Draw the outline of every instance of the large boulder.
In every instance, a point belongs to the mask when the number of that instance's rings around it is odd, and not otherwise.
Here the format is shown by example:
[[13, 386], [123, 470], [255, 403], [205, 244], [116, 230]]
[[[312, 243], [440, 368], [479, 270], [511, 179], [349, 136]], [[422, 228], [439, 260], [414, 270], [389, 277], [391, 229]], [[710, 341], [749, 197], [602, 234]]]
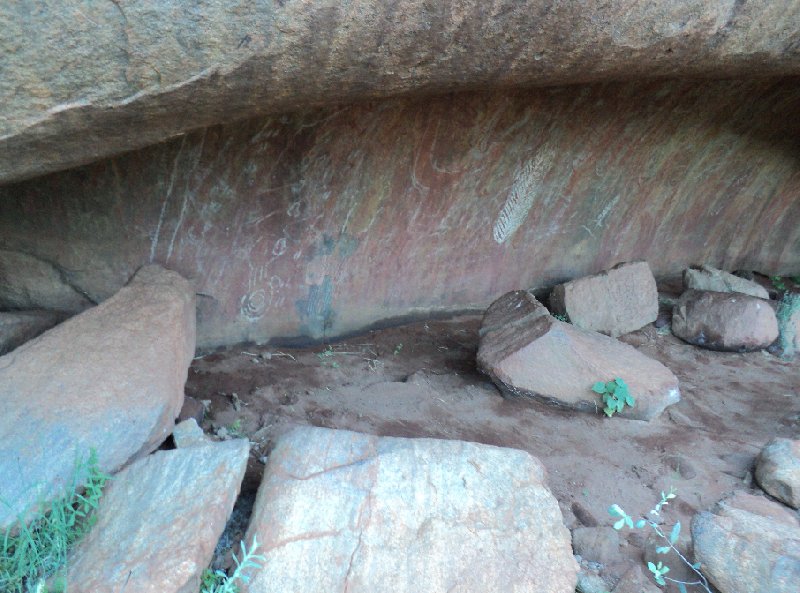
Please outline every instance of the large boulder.
[[769, 299], [769, 292], [758, 283], [707, 265], [703, 265], [699, 269], [687, 268], [683, 273], [683, 283], [685, 288], [703, 291], [726, 292], [736, 292], [764, 299]]
[[112, 473], [128, 462], [153, 450], [170, 434], [183, 400], [183, 390], [195, 343], [195, 302], [193, 286], [179, 275], [153, 265], [140, 270], [129, 284], [111, 299], [66, 321], [0, 359], [0, 465], [0, 501], [0, 529], [41, 500], [49, 498], [70, 478], [76, 459], [85, 456], [91, 448], [96, 449], [100, 469]]
[[506, 393], [534, 398], [553, 404], [586, 411], [600, 411], [603, 407], [600, 396], [592, 391], [592, 386], [599, 381], [609, 381], [618, 377], [624, 380], [635, 399], [634, 407], [626, 407], [619, 416], [649, 421], [680, 399], [678, 381], [674, 374], [662, 364], [642, 354], [631, 346], [599, 333], [578, 328], [547, 315], [542, 315], [540, 308], [525, 306], [533, 297], [519, 291], [501, 298], [507, 310], [514, 310], [511, 300], [517, 299], [520, 304], [518, 318], [509, 317], [505, 325], [491, 327], [481, 336], [477, 358], [479, 369], [488, 375]]
[[63, 320], [64, 316], [58, 312], [39, 310], [21, 311], [0, 312], [0, 355], [5, 354], [44, 332]]
[[780, 335], [778, 343], [782, 356], [789, 358], [795, 355], [800, 349], [800, 293], [786, 293], [777, 306], [776, 315], [778, 322]]
[[797, 593], [797, 587], [800, 582], [800, 520], [797, 515], [779, 504], [760, 497], [740, 493], [719, 502], [713, 510], [699, 513], [692, 520], [691, 526], [695, 557], [701, 564], [701, 570], [711, 583], [722, 593]]
[[132, 593], [198, 593], [202, 572], [208, 565], [236, 500], [248, 461], [249, 445], [246, 440], [240, 439], [168, 451], [159, 451], [125, 468], [110, 481], [96, 511], [96, 522], [89, 533], [69, 555], [67, 576], [68, 590], [75, 593], [90, 593], [128, 591]]
[[796, 509], [800, 509], [800, 440], [795, 440], [784, 438], [775, 438], [767, 444], [761, 452], [756, 463], [755, 476], [759, 484], [765, 491], [786, 504]]
[[0, 55], [4, 56], [0, 95], [3, 99], [3, 116], [0, 120], [0, 182], [42, 174], [165, 140], [188, 130], [265, 113], [401, 94], [533, 84], [549, 85], [647, 77], [763, 75], [794, 75], [800, 73], [800, 61], [793, 49], [798, 39], [793, 25], [800, 17], [798, 6], [779, 2], [742, 3], [676, 0], [553, 5], [549, 0], [499, 0], [488, 9], [484, 0], [462, 0], [456, 7], [420, 0], [394, 2], [318, 0], [241, 3], [232, 10], [228, 1], [194, 0], [191, 11], [170, 3], [123, 3], [86, 0], [79, 9], [64, 3], [43, 4], [33, 11], [21, 2], [0, 3]]
[[688, 343], [715, 350], [744, 352], [766, 348], [778, 338], [779, 334], [777, 319], [773, 308], [762, 299], [738, 293], [686, 290], [673, 307], [672, 329], [673, 333]]
[[556, 286], [550, 295], [550, 306], [554, 313], [564, 315], [577, 327], [596, 331], [615, 337], [637, 330], [655, 321], [658, 315], [658, 294], [655, 279], [647, 262], [634, 262], [621, 264], [598, 274], [578, 279]]
[[279, 440], [269, 459], [255, 505], [247, 539], [257, 537], [266, 553], [265, 567], [255, 572], [250, 583], [242, 587], [243, 593], [269, 593], [276, 591], [323, 593], [347, 590], [352, 593], [439, 591], [483, 592], [490, 591], [535, 591], [545, 593], [574, 593], [578, 569], [558, 504], [547, 488], [543, 466], [526, 452], [460, 441], [380, 437], [343, 431], [307, 427], [294, 430]]

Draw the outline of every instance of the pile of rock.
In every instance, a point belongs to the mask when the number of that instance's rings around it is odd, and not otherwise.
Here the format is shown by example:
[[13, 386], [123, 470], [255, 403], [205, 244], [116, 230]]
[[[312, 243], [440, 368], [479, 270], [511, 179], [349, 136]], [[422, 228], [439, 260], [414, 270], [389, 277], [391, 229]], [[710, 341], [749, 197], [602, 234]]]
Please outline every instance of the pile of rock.
[[613, 337], [639, 329], [655, 320], [659, 308], [655, 280], [646, 262], [619, 265], [606, 272], [560, 285], [553, 290], [551, 305], [557, 315], [568, 316], [570, 323], [555, 317], [526, 290], [507, 293], [491, 305], [484, 316], [478, 353], [478, 366], [507, 394], [528, 397], [574, 409], [595, 412], [602, 411], [601, 399], [591, 388], [597, 382], [623, 378], [635, 398], [635, 405], [621, 411], [619, 416], [649, 421], [680, 399], [678, 380], [665, 366]]
[[[0, 526], [7, 527], [39, 500], [51, 497], [68, 478], [75, 457], [95, 448], [101, 471], [114, 474], [99, 504], [93, 529], [70, 553], [66, 575], [70, 591], [158, 591], [162, 593], [195, 593], [236, 501], [249, 457], [249, 443], [242, 439], [212, 442], [192, 418], [174, 427], [184, 399], [183, 391], [194, 348], [194, 292], [190, 284], [175, 273], [154, 266], [143, 268], [120, 293], [0, 358], [0, 392], [6, 408], [1, 418], [0, 498], [13, 504], [0, 507]], [[343, 431], [308, 427], [292, 431], [277, 442], [267, 464], [246, 540], [258, 542], [267, 559], [241, 591], [418, 591], [422, 582], [427, 590], [533, 590], [551, 593], [573, 593], [579, 571], [558, 503], [548, 489], [542, 464], [526, 452], [459, 441], [384, 438]], [[152, 452], [172, 433], [175, 449]]]

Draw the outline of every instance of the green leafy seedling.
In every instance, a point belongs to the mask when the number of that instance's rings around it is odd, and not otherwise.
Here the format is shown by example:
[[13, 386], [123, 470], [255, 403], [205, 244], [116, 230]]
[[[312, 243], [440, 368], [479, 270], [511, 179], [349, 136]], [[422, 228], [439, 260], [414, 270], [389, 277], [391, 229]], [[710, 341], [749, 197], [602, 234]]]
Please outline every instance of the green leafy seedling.
[[633, 407], [635, 404], [635, 399], [630, 393], [627, 385], [624, 380], [618, 377], [611, 381], [605, 382], [600, 381], [595, 383], [591, 390], [601, 395], [604, 406], [603, 411], [608, 417], [612, 417], [616, 413], [622, 412], [625, 406]]

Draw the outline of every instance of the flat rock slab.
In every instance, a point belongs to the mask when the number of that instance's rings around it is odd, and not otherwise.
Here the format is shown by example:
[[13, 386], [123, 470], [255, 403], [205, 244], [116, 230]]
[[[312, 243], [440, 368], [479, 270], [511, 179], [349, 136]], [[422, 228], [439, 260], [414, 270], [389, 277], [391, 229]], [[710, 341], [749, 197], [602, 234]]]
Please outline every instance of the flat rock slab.
[[440, 591], [481, 592], [488, 591], [574, 593], [578, 569], [558, 504], [547, 488], [543, 466], [526, 452], [460, 441], [380, 437], [344, 431], [308, 427], [294, 430], [280, 439], [272, 453], [259, 490], [247, 539], [257, 536], [267, 560], [263, 569], [255, 572], [249, 585], [242, 586], [243, 593], [270, 593], [277, 591], [320, 593], [347, 591], [351, 593]]
[[704, 264], [700, 269], [687, 268], [683, 274], [683, 284], [686, 289], [721, 292], [737, 292], [764, 299], [769, 299], [769, 292], [758, 283]]
[[109, 300], [66, 321], [0, 359], [0, 402], [3, 408], [0, 423], [0, 497], [9, 504], [0, 506], [0, 529], [41, 499], [51, 498], [69, 479], [77, 458], [86, 456], [91, 448], [97, 449], [99, 468], [111, 474], [131, 460], [152, 451], [170, 434], [183, 400], [183, 390], [195, 345], [195, 302], [193, 286], [178, 274], [153, 265], [140, 270], [130, 283]]
[[658, 295], [655, 279], [647, 262], [632, 262], [618, 265], [610, 270], [594, 275], [581, 278], [559, 285], [554, 288], [550, 297], [550, 305], [554, 313], [565, 315], [571, 323], [580, 328], [592, 330], [615, 337], [637, 330], [655, 321], [658, 315]]
[[743, 352], [762, 349], [771, 345], [780, 335], [776, 315], [770, 304], [762, 299], [738, 293], [686, 290], [673, 307], [672, 331], [676, 336], [691, 344], [714, 350]]
[[765, 491], [786, 504], [796, 509], [800, 508], [800, 440], [795, 440], [784, 438], [776, 438], [766, 445], [759, 455], [756, 464], [755, 476], [759, 484]]
[[697, 514], [692, 521], [691, 528], [694, 545], [695, 559], [701, 563], [703, 572], [712, 584], [722, 593], [762, 592], [767, 593], [797, 593], [800, 580], [800, 520], [797, 515], [779, 504], [760, 497], [744, 494], [738, 494], [719, 502], [712, 511], [705, 511]]
[[35, 310], [33, 311], [18, 311], [0, 312], [0, 356], [7, 353], [54, 326], [64, 319], [64, 315], [53, 311]]
[[633, 408], [627, 407], [619, 415], [623, 417], [646, 420], [656, 417], [668, 406], [680, 400], [678, 381], [674, 374], [662, 364], [642, 354], [631, 346], [599, 333], [578, 328], [547, 315], [540, 315], [538, 309], [532, 314], [525, 315], [525, 308], [520, 306], [521, 317], [484, 334], [480, 341], [478, 353], [478, 368], [490, 377], [504, 392], [533, 398], [558, 405], [586, 411], [601, 411], [603, 406], [599, 395], [590, 390], [595, 383], [620, 377], [626, 382], [636, 402]]
[[211, 561], [216, 544], [232, 511], [247, 464], [249, 445], [245, 439], [224, 442], [167, 451], [159, 451], [125, 468], [110, 481], [98, 508], [96, 523], [86, 538], [80, 542], [68, 560], [67, 581], [71, 593], [198, 593], [202, 572]]

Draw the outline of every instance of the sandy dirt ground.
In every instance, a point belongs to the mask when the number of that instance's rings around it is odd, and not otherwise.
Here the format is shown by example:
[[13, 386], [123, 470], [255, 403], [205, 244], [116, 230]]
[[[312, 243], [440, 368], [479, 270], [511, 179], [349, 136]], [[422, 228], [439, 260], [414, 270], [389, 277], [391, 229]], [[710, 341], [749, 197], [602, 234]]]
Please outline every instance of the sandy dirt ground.
[[[193, 361], [186, 394], [209, 403], [204, 428], [207, 432], [245, 434], [253, 443], [251, 458], [229, 538], [238, 542], [274, 439], [295, 425], [314, 425], [390, 436], [459, 439], [526, 450], [546, 465], [550, 488], [558, 500], [568, 528], [613, 524], [606, 508], [616, 502], [634, 516], [645, 513], [658, 501], [660, 492], [674, 485], [679, 495], [663, 516], [668, 525], [679, 519], [687, 528], [692, 516], [734, 490], [758, 490], [752, 479], [753, 462], [761, 447], [774, 436], [800, 437], [800, 366], [767, 353], [720, 353], [694, 347], [651, 325], [620, 339], [668, 366], [680, 379], [682, 400], [650, 423], [557, 409], [535, 401], [505, 398], [475, 367], [480, 315], [465, 315], [446, 320], [419, 322], [303, 349], [243, 345], [208, 354]], [[644, 542], [641, 532], [624, 531], [618, 560], [605, 564], [604, 575], [613, 582], [632, 563], [641, 562]]]

